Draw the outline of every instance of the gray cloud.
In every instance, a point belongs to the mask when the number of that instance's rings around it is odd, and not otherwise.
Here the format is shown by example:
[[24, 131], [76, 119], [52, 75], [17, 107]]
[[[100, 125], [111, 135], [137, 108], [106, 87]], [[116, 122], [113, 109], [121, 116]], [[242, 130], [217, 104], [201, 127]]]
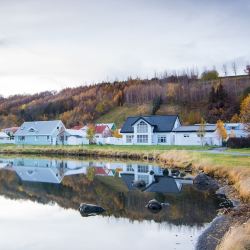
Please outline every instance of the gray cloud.
[[[155, 71], [159, 72], [168, 69], [182, 70], [184, 68], [196, 66], [202, 68], [217, 65], [219, 69], [224, 62], [229, 63], [238, 58], [239, 68], [243, 68], [245, 61], [249, 61], [250, 57], [249, 41], [250, 37], [249, 25], [250, 21], [250, 5], [248, 0], [208, 1], [189, 0], [191, 1], [149, 0], [108, 0], [104, 1], [98, 0], [89, 1], [85, 0], [35, 0], [0, 0], [1, 4], [0, 13], [0, 44], [1, 51], [0, 60], [0, 68], [2, 72], [6, 72], [3, 79], [0, 74], [0, 83], [4, 83], [9, 89], [1, 90], [4, 94], [23, 91], [17, 86], [22, 86], [28, 91], [39, 91], [50, 86], [57, 89], [67, 85], [75, 86], [75, 83], [100, 81], [107, 78], [111, 80], [115, 78], [123, 79], [129, 76], [151, 77]], [[48, 83], [42, 84], [41, 78]]]

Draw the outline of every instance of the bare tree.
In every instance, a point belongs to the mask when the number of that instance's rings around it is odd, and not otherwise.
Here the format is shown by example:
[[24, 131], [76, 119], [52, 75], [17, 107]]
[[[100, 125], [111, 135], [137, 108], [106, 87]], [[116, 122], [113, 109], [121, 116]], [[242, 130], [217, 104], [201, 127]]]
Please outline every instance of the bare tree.
[[237, 66], [235, 60], [232, 64], [232, 69], [235, 76], [237, 75]]
[[227, 77], [228, 72], [227, 69], [227, 65], [225, 64], [222, 65], [222, 69], [225, 77], [226, 75]]
[[250, 76], [250, 64], [246, 65], [246, 66], [245, 70], [244, 70], [246, 74]]

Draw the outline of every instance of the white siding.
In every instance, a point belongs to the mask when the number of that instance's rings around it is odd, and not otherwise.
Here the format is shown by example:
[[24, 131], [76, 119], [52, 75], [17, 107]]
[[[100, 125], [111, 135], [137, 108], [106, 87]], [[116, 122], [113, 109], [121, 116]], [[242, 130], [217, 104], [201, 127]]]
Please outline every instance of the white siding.
[[[201, 138], [199, 137], [198, 136], [196, 132], [177, 132], [179, 133], [175, 133], [175, 145], [201, 145]], [[203, 140], [204, 145], [221, 145], [221, 141], [218, 137], [216, 133], [217, 132], [207, 132]]]

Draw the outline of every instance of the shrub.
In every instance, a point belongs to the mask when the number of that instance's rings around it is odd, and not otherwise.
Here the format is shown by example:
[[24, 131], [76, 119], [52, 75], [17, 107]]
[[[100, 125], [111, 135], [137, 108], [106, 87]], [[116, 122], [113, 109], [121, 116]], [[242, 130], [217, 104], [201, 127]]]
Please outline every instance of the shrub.
[[201, 76], [201, 80], [207, 81], [211, 80], [215, 80], [219, 78], [219, 73], [215, 70], [212, 70], [208, 71], [204, 71]]
[[229, 138], [227, 142], [227, 146], [231, 148], [245, 148], [250, 147], [250, 137], [244, 137], [240, 138]]

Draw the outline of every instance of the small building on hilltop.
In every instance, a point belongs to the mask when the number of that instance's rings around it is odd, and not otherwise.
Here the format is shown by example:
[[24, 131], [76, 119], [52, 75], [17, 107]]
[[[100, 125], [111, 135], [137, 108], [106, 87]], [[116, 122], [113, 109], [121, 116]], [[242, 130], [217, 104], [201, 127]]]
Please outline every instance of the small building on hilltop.
[[175, 141], [173, 140], [175, 139], [172, 130], [178, 128], [181, 124], [178, 115], [151, 115], [149, 116], [142, 116], [128, 117], [122, 127], [120, 132], [123, 136], [123, 143], [129, 145], [133, 144], [146, 145], [154, 145], [158, 144], [165, 145], [174, 145]]
[[15, 137], [15, 142], [16, 144], [27, 145], [63, 145], [64, 143], [64, 133], [66, 129], [62, 121], [58, 120], [53, 120], [55, 121], [42, 121], [24, 122], [20, 128], [18, 129], [14, 135]]

